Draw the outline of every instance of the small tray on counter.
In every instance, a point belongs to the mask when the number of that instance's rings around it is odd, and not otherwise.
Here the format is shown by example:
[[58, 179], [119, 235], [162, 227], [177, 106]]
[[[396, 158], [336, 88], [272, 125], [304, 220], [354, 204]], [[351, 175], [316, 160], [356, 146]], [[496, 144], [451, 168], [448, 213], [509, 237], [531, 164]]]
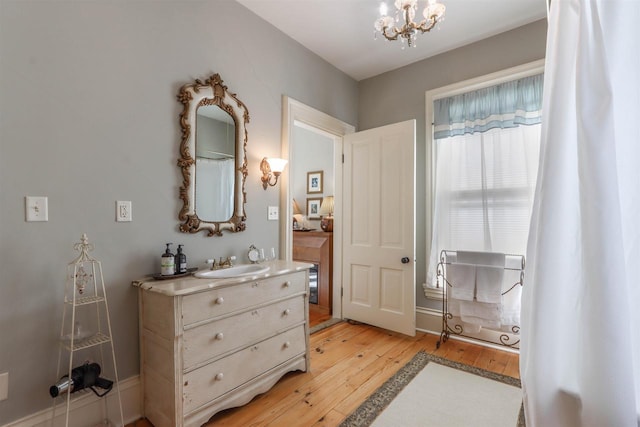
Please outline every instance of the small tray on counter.
[[196, 267], [191, 267], [193, 268], [188, 268], [186, 272], [172, 275], [162, 275], [159, 273], [151, 275], [154, 279], [159, 280], [166, 280], [184, 277], [190, 275], [199, 269]]

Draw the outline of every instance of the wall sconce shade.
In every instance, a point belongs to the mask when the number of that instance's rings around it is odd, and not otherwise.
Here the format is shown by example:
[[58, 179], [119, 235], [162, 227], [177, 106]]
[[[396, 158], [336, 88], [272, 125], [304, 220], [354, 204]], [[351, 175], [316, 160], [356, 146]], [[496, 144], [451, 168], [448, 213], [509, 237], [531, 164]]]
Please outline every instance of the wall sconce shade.
[[261, 181], [262, 179], [263, 188], [266, 190], [268, 186], [275, 186], [277, 182], [280, 175], [284, 169], [287, 163], [287, 160], [278, 158], [268, 158], [264, 157], [261, 162], [260, 167], [262, 174]]

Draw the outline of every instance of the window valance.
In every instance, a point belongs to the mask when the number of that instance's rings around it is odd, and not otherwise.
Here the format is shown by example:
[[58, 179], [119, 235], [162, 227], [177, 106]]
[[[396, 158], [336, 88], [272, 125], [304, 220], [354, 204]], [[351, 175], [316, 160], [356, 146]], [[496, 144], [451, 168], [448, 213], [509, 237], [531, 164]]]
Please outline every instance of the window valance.
[[542, 90], [543, 86], [543, 73], [450, 97], [434, 100], [434, 139], [440, 139], [460, 135], [487, 131], [494, 128], [510, 128], [525, 125], [537, 124], [541, 122]]

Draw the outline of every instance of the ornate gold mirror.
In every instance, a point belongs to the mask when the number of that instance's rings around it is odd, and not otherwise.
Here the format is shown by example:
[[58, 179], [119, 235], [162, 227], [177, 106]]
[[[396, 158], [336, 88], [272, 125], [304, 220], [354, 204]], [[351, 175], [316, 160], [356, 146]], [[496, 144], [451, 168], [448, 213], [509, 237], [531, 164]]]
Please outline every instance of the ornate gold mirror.
[[246, 151], [247, 137], [246, 125], [249, 121], [249, 114], [245, 106], [234, 94], [229, 92], [218, 74], [214, 74], [204, 82], [196, 79], [194, 83], [186, 84], [179, 90], [178, 99], [184, 106], [179, 118], [182, 131], [178, 164], [183, 175], [183, 184], [180, 189], [180, 196], [184, 204], [179, 213], [180, 231], [191, 233], [202, 231], [208, 232], [208, 236], [222, 235], [222, 231], [238, 232], [244, 230], [246, 217], [244, 207], [246, 201], [245, 184], [247, 173]]

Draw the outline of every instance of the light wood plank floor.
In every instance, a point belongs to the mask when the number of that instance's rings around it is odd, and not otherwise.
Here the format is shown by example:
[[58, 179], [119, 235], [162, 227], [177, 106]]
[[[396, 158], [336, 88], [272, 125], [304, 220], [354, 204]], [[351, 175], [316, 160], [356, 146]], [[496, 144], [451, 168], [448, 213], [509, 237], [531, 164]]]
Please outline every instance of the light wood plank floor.
[[316, 326], [316, 325], [329, 320], [333, 317], [328, 313], [326, 311], [321, 309], [315, 304], [309, 304], [309, 323], [310, 327]]
[[[207, 427], [230, 426], [336, 426], [354, 410], [372, 393], [416, 354], [420, 350], [449, 359], [498, 373], [519, 378], [518, 355], [513, 353], [450, 339], [436, 351], [436, 343], [439, 337], [431, 334], [419, 333], [413, 338], [367, 325], [342, 322], [312, 335], [310, 340], [311, 350], [311, 373], [294, 372], [287, 374], [268, 392], [256, 397], [247, 405], [218, 413], [208, 422]], [[128, 427], [151, 427], [150, 422], [141, 420]]]

